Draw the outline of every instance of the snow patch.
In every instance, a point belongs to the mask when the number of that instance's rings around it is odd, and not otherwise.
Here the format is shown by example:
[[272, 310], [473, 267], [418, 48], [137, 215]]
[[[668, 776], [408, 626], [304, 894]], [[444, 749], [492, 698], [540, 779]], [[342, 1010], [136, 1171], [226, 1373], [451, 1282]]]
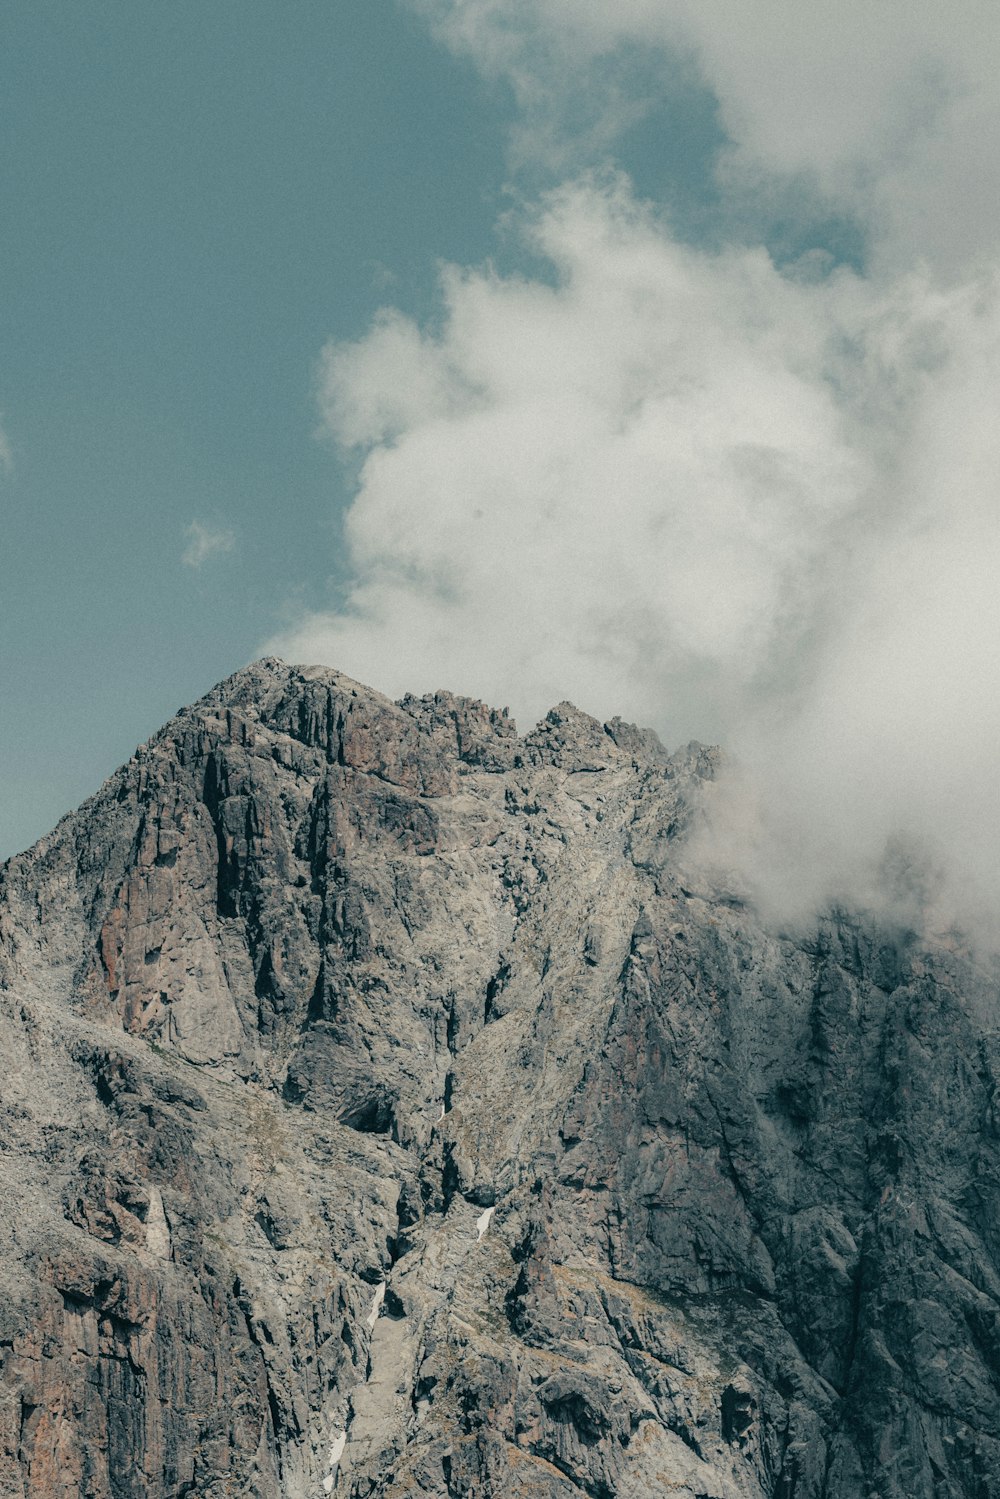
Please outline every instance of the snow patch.
[[385, 1299], [386, 1287], [382, 1281], [377, 1287], [374, 1294], [371, 1308], [366, 1321], [369, 1330], [373, 1331], [379, 1316], [381, 1308]]
[[334, 1439], [329, 1450], [328, 1461], [329, 1472], [323, 1481], [323, 1489], [326, 1494], [332, 1493], [336, 1477], [336, 1470], [345, 1450], [347, 1441], [346, 1427]]
[[477, 1238], [477, 1242], [481, 1240], [489, 1228], [492, 1217], [495, 1211], [495, 1207], [489, 1207], [476, 1219]]
[[336, 1477], [336, 1470], [345, 1450], [347, 1441], [346, 1427], [334, 1439], [329, 1450], [328, 1461], [329, 1472], [323, 1481], [323, 1489], [326, 1494], [332, 1493]]

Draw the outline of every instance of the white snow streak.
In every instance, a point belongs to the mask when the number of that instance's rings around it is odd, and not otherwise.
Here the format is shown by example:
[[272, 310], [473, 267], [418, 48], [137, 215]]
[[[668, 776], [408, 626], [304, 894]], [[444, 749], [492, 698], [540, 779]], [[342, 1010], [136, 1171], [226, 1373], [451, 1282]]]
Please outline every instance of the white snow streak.
[[331, 1445], [328, 1459], [329, 1471], [323, 1482], [324, 1493], [332, 1493], [336, 1476], [336, 1470], [345, 1450], [347, 1441], [346, 1428], [337, 1435]]
[[366, 1323], [370, 1331], [374, 1330], [382, 1306], [385, 1298], [386, 1287], [384, 1281], [377, 1286], [374, 1294], [371, 1308], [367, 1318]]

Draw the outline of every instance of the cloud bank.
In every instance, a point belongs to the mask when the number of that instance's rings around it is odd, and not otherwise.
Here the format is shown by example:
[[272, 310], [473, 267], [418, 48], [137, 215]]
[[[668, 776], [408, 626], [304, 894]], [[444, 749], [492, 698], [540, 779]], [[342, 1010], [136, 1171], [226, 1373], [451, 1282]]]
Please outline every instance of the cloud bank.
[[[808, 256], [779, 269], [761, 246], [738, 241], [710, 251], [680, 244], [653, 204], [640, 203], [622, 174], [579, 172], [521, 211], [520, 235], [548, 270], [534, 278], [452, 266], [442, 274], [442, 315], [431, 329], [387, 308], [361, 341], [326, 348], [319, 398], [327, 431], [359, 464], [358, 490], [345, 524], [355, 577], [343, 608], [307, 617], [273, 646], [292, 659], [326, 660], [393, 693], [446, 686], [510, 706], [528, 722], [564, 696], [602, 717], [616, 712], [655, 725], [670, 743], [693, 736], [726, 743], [742, 768], [720, 786], [712, 855], [781, 919], [803, 916], [828, 899], [913, 902], [917, 867], [925, 919], [942, 926], [957, 915], [986, 932], [1000, 903], [1000, 609], [1000, 451], [1000, 307], [995, 196], [973, 202], [974, 159], [949, 176], [971, 120], [996, 135], [978, 43], [998, 27], [992, 13], [969, 6], [965, 26], [917, 9], [889, 47], [901, 6], [800, 10], [778, 3], [688, 5], [624, 0], [615, 7], [430, 0], [421, 7], [449, 42], [513, 84], [522, 128], [543, 119], [552, 140], [574, 87], [611, 56], [688, 57], [716, 93], [733, 145], [719, 162], [720, 178], [786, 199], [793, 178], [854, 214], [869, 239], [864, 272]], [[595, 107], [607, 142], [623, 120], [620, 68], [612, 97]]]

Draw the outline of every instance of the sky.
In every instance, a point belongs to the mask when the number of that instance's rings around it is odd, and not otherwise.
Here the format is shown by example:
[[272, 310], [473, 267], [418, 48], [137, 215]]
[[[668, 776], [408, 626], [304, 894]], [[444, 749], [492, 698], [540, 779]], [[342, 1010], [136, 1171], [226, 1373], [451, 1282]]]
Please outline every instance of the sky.
[[32, 5], [15, 18], [4, 54], [2, 307], [4, 772], [0, 852], [38, 836], [179, 705], [263, 650], [335, 665], [393, 695], [445, 686], [510, 707], [525, 726], [558, 699], [654, 725], [670, 744], [696, 737], [726, 743], [738, 768], [722, 784], [704, 854], [781, 915], [839, 897], [918, 904], [943, 928], [959, 913], [986, 929], [1000, 899], [998, 402], [1000, 383], [1000, 11], [984, 3], [751, 0], [316, 0], [280, 12], [261, 3]]

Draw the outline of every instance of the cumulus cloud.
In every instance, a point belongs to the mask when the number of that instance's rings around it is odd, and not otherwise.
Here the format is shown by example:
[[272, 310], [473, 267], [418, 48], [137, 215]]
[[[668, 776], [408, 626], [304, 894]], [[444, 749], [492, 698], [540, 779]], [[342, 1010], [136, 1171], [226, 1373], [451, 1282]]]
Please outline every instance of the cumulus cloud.
[[[736, 205], [747, 184], [787, 207], [789, 184], [839, 203], [869, 234], [864, 271], [808, 258], [778, 267], [764, 248], [737, 238], [721, 250], [685, 246], [620, 173], [578, 172], [521, 212], [520, 229], [535, 275], [498, 275], [491, 267], [444, 269], [440, 316], [427, 327], [389, 308], [358, 342], [330, 344], [323, 356], [319, 398], [326, 428], [358, 470], [357, 492], [344, 524], [354, 579], [339, 609], [306, 616], [271, 647], [296, 660], [326, 660], [393, 693], [447, 686], [511, 707], [526, 722], [566, 696], [600, 717], [620, 713], [656, 727], [669, 743], [695, 736], [725, 743], [738, 766], [720, 782], [701, 854], [783, 920], [833, 900], [876, 902], [942, 926], [955, 916], [988, 931], [999, 900], [1000, 613], [994, 601], [1000, 558], [1000, 264], [995, 195], [971, 190], [983, 149], [965, 150], [979, 130], [997, 142], [983, 43], [1000, 21], [970, 5], [949, 14], [901, 5], [794, 8], [783, 2], [644, 0], [584, 8], [567, 0], [420, 0], [442, 36], [514, 86], [522, 132], [545, 125], [550, 163], [579, 92], [595, 85], [574, 140], [593, 154], [643, 105], [660, 67], [696, 66], [717, 98], [731, 141], [718, 175]], [[627, 58], [642, 54], [635, 90], [624, 87]]]
[[556, 284], [451, 269], [444, 274], [444, 326], [431, 336], [397, 313], [385, 314], [360, 343], [331, 346], [325, 356], [322, 401], [327, 425], [338, 441], [366, 453], [347, 531], [358, 578], [347, 612], [313, 624], [301, 639], [397, 689], [434, 676], [514, 703], [530, 716], [568, 692], [608, 710], [647, 708], [668, 683], [678, 716], [715, 731], [730, 720], [736, 699], [772, 672], [776, 654], [794, 661], [845, 522], [869, 482], [870, 458], [849, 440], [851, 416], [826, 385], [833, 307], [851, 324], [856, 291], [847, 277], [818, 291], [781, 277], [759, 249], [708, 257], [678, 247], [621, 183], [581, 183], [553, 194], [525, 231], [557, 271]]
[[195, 570], [199, 569], [212, 558], [233, 551], [235, 544], [235, 534], [231, 529], [207, 524], [194, 520], [183, 529], [188, 542], [181, 553], [181, 560], [184, 565]]

